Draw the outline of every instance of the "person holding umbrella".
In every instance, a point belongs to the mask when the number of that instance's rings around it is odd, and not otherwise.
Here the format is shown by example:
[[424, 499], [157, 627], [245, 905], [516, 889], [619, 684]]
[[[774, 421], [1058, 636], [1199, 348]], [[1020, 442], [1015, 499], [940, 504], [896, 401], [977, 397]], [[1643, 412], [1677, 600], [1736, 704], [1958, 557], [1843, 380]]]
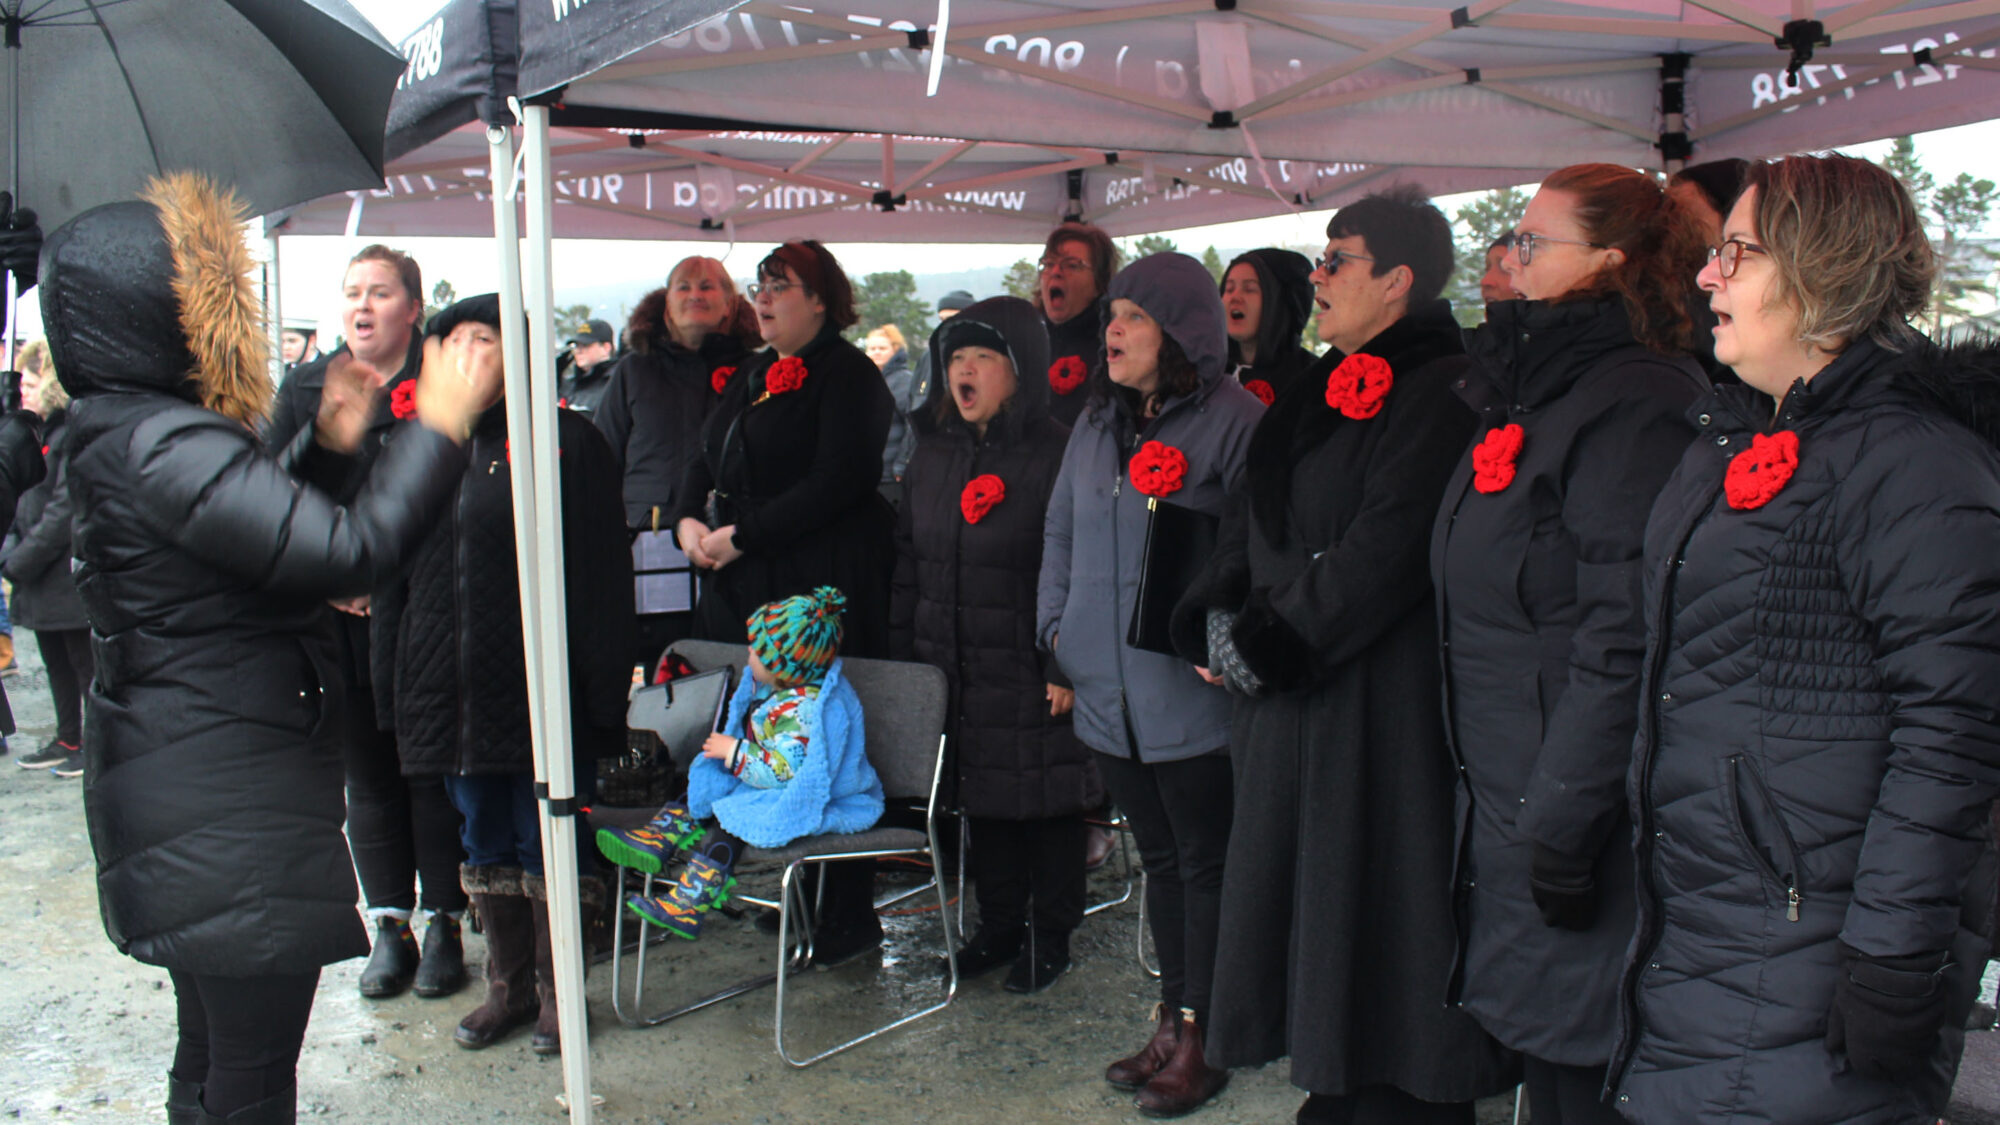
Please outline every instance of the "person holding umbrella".
[[[473, 384], [444, 375], [441, 348], [411, 395], [416, 422], [399, 430], [352, 503], [343, 508], [262, 450], [254, 433], [269, 405], [266, 353], [238, 200], [198, 175], [179, 173], [152, 184], [144, 200], [91, 208], [49, 236], [40, 299], [57, 375], [72, 397], [68, 474], [77, 517], [77, 574], [100, 658], [84, 722], [85, 805], [106, 932], [122, 952], [171, 972], [180, 1035], [169, 1082], [168, 1120], [179, 1125], [290, 1123], [296, 1114], [296, 1064], [322, 965], [366, 952], [351, 861], [342, 837], [341, 754], [335, 736], [342, 686], [322, 609], [328, 600], [359, 595], [397, 571], [441, 513], [466, 459], [461, 447], [485, 402]], [[357, 443], [375, 403], [366, 381], [339, 375], [327, 383], [326, 428]]]

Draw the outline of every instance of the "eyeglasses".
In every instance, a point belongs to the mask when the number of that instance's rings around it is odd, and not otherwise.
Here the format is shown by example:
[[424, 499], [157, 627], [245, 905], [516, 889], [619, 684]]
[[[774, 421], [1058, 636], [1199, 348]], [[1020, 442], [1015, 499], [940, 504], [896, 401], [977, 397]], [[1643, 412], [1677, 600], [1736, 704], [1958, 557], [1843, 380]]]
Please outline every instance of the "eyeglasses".
[[1546, 235], [1517, 231], [1514, 235], [1513, 247], [1521, 266], [1527, 266], [1532, 262], [1537, 246], [1542, 243], [1550, 243], [1576, 245], [1597, 249], [1607, 249], [1604, 244], [1589, 241], [1558, 238]]
[[1745, 253], [1768, 255], [1768, 249], [1741, 239], [1730, 239], [1717, 246], [1708, 247], [1708, 260], [1716, 263], [1719, 276], [1725, 280], [1732, 278], [1738, 270]]
[[796, 283], [784, 281], [776, 281], [768, 283], [753, 283], [747, 287], [747, 291], [752, 301], [758, 300], [762, 295], [767, 294], [775, 299], [796, 287]]
[[1046, 273], [1060, 271], [1067, 273], [1081, 272], [1091, 268], [1088, 262], [1075, 257], [1049, 258], [1045, 257], [1039, 261], [1038, 266], [1040, 272]]
[[1329, 276], [1335, 275], [1345, 263], [1350, 261], [1375, 263], [1375, 258], [1356, 254], [1342, 250], [1335, 250], [1314, 261], [1315, 268]]

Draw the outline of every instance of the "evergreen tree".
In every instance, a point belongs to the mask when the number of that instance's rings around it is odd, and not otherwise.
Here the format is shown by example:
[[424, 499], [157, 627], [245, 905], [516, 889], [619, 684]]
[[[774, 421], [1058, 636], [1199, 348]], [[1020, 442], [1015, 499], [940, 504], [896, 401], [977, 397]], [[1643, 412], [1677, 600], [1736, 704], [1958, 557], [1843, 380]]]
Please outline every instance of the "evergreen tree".
[[[1124, 262], [1129, 263], [1143, 257], [1158, 253], [1178, 251], [1178, 247], [1174, 241], [1162, 235], [1145, 235], [1131, 241], [1121, 248]], [[1108, 279], [1103, 280], [1108, 284]]]
[[857, 323], [847, 331], [847, 337], [858, 343], [877, 327], [886, 324], [895, 324], [910, 343], [913, 357], [928, 337], [933, 323], [933, 315], [929, 306], [918, 297], [913, 275], [908, 271], [875, 272], [865, 276], [855, 291]]
[[1484, 301], [1480, 294], [1479, 280], [1485, 270], [1485, 252], [1498, 237], [1515, 229], [1531, 195], [1521, 187], [1491, 190], [1459, 209], [1455, 215], [1457, 267], [1444, 291], [1459, 322], [1469, 328], [1484, 321]]
[[1002, 282], [1003, 290], [1006, 294], [1030, 301], [1035, 299], [1039, 289], [1039, 273], [1035, 262], [1024, 258], [1016, 262], [1008, 268]]
[[1225, 270], [1225, 264], [1216, 248], [1212, 244], [1201, 255], [1201, 262], [1220, 286]]
[[1978, 309], [2000, 295], [1995, 284], [2000, 254], [1991, 241], [1974, 238], [1974, 233], [1985, 225], [2000, 202], [2000, 188], [1992, 180], [1976, 179], [1965, 172], [1941, 186], [1918, 158], [1912, 137], [1898, 137], [1881, 165], [1903, 182], [1929, 230], [1939, 263], [1933, 290], [1929, 329], [1934, 337], [1960, 322], [1993, 317], [1991, 310], [1981, 318]]

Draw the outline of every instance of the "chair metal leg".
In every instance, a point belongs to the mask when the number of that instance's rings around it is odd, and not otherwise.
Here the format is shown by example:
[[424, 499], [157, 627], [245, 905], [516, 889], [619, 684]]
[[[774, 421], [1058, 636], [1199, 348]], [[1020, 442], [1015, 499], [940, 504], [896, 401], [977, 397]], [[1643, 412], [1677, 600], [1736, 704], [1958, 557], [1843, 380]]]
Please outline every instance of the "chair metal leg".
[[1084, 913], [1086, 917], [1123, 904], [1131, 899], [1133, 893], [1135, 868], [1130, 844], [1129, 828], [1122, 814], [1115, 814], [1106, 825], [1098, 825], [1093, 822], [1093, 827], [1108, 827], [1117, 833], [1119, 861], [1124, 870], [1125, 878], [1123, 890], [1118, 896], [1087, 907]]
[[1148, 875], [1142, 870], [1139, 877], [1140, 905], [1139, 909], [1136, 944], [1138, 964], [1148, 976], [1157, 979], [1162, 975], [1157, 958], [1151, 949], [1152, 945], [1146, 896]]
[[[644, 1005], [647, 948], [666, 941], [667, 934], [649, 935], [650, 927], [642, 922], [630, 998], [625, 997], [623, 982], [624, 929], [626, 910], [623, 900], [626, 868], [620, 866], [610, 907], [614, 910], [614, 941], [612, 957], [612, 999], [615, 1016], [626, 1026], [636, 1028], [654, 1027], [721, 1002], [774, 983], [778, 974], [770, 973], [745, 979], [707, 996], [659, 1013], [640, 1015]], [[655, 876], [647, 872], [642, 889], [643, 894], [651, 895]], [[781, 944], [781, 961], [786, 959]], [[793, 959], [802, 955], [794, 950]]]
[[[949, 968], [949, 978], [943, 998], [935, 1004], [905, 1014], [863, 1034], [804, 1058], [795, 1058], [787, 1048], [785, 1032], [785, 1005], [788, 978], [794, 967], [788, 959], [781, 958], [777, 972], [774, 1017], [774, 1040], [778, 1054], [788, 1064], [796, 1068], [804, 1068], [942, 1010], [949, 1005], [955, 996], [959, 981], [951, 909], [944, 880], [936, 867], [938, 853], [934, 824], [929, 828], [932, 877], [926, 889], [935, 889], [945, 959]], [[798, 898], [796, 877], [805, 860], [794, 860], [785, 870], [782, 881], [779, 947], [784, 947], [791, 921], [792, 905]], [[827, 857], [816, 857], [812, 862], [824, 862]], [[910, 896], [905, 894], [896, 896], [896, 901]]]

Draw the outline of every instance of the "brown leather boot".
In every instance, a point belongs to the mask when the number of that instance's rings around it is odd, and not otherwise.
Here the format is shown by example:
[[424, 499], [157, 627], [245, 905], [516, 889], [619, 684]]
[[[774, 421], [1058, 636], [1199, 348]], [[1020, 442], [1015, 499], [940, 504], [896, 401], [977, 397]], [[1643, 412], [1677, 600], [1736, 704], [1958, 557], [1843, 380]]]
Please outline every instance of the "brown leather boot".
[[1173, 1059], [1179, 1041], [1182, 1019], [1180, 1009], [1167, 1009], [1164, 1004], [1156, 1004], [1153, 1015], [1158, 1024], [1154, 1034], [1145, 1047], [1135, 1055], [1115, 1061], [1106, 1069], [1105, 1078], [1108, 1083], [1121, 1090], [1138, 1091]]
[[[535, 989], [539, 1004], [539, 1013], [531, 1043], [534, 1052], [541, 1055], [557, 1055], [561, 1053], [559, 1011], [556, 993], [552, 935], [544, 878], [530, 874], [524, 877], [524, 887], [532, 904], [535, 933]], [[593, 875], [581, 878], [581, 933], [588, 935], [605, 902], [605, 883]], [[589, 950], [585, 944], [584, 966], [587, 975], [589, 963]]]
[[1198, 1109], [1219, 1093], [1228, 1084], [1228, 1070], [1208, 1066], [1205, 1060], [1203, 1031], [1190, 1012], [1183, 1010], [1184, 1019], [1174, 1057], [1138, 1093], [1134, 1102], [1145, 1116], [1152, 1117], [1178, 1117]]
[[535, 1019], [539, 1005], [534, 991], [536, 939], [532, 906], [522, 889], [523, 872], [519, 868], [461, 867], [461, 881], [482, 920], [487, 949], [486, 972], [487, 994], [483, 1003], [463, 1019], [454, 1033], [454, 1041], [460, 1046], [472, 1050], [488, 1047]]

